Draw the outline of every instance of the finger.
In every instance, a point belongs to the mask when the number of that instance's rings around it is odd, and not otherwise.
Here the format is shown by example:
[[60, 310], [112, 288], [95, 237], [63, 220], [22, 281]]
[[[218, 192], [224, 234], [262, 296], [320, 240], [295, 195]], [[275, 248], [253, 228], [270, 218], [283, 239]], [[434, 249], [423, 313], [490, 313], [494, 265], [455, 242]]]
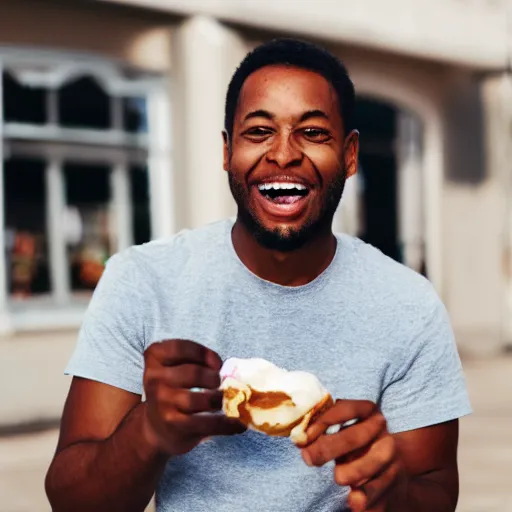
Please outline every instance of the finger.
[[396, 464], [390, 464], [380, 475], [368, 482], [352, 491], [349, 496], [349, 506], [353, 512], [373, 511], [377, 512], [381, 506], [385, 511], [385, 507], [381, 500], [385, 499], [388, 493], [396, 484], [399, 474], [399, 466]]
[[162, 367], [155, 369], [147, 370], [145, 376], [146, 386], [149, 390], [154, 386], [162, 387], [162, 383], [166, 387], [177, 389], [190, 389], [194, 388], [209, 389], [217, 389], [220, 385], [220, 377], [219, 373], [207, 367], [189, 364], [173, 367]]
[[219, 371], [222, 365], [222, 361], [219, 355], [210, 349], [198, 343], [187, 340], [175, 339], [154, 343], [146, 350], [145, 357], [153, 357], [161, 364], [167, 366], [175, 366], [183, 364], [195, 364], [207, 366], [216, 371]]
[[386, 424], [384, 417], [378, 412], [364, 421], [355, 425], [342, 430], [336, 434], [324, 435], [318, 438], [306, 447], [302, 449], [302, 454], [305, 461], [308, 465], [317, 466], [321, 466], [332, 460], [338, 459], [358, 450], [366, 447], [384, 431]]
[[222, 407], [223, 395], [222, 391], [212, 390], [206, 390], [198, 392], [194, 392], [186, 389], [182, 389], [178, 390], [169, 390], [174, 393], [173, 402], [178, 410], [186, 414], [192, 414], [202, 412], [215, 412], [221, 410]]
[[376, 404], [370, 401], [358, 400], [337, 400], [334, 406], [323, 414], [308, 428], [307, 432], [308, 442], [312, 442], [327, 431], [328, 428], [334, 425], [342, 425], [355, 419], [364, 420], [373, 414], [377, 408]]
[[185, 426], [189, 432], [202, 437], [217, 436], [224, 436], [245, 433], [246, 428], [241, 422], [235, 419], [226, 417], [222, 414], [196, 414], [188, 417]]
[[337, 463], [334, 470], [335, 480], [340, 486], [360, 486], [371, 480], [382, 473], [393, 461], [396, 453], [395, 442], [391, 436], [386, 436], [376, 441], [362, 457], [347, 463]]

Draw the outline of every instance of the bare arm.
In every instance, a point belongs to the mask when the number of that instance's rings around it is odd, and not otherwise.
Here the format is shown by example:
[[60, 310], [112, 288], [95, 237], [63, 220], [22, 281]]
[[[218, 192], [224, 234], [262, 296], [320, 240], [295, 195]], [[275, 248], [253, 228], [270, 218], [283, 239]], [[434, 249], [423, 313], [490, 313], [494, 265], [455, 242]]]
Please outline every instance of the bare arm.
[[398, 452], [405, 470], [405, 481], [401, 491], [398, 486], [387, 510], [395, 512], [407, 512], [411, 510], [419, 512], [435, 510], [437, 512], [454, 512], [458, 501], [459, 487], [457, 453], [459, 424], [457, 419], [443, 424], [394, 435]]
[[60, 437], [56, 453], [46, 476], [46, 491], [54, 512], [77, 511], [143, 511], [149, 502], [164, 468], [167, 457], [160, 452], [146, 425], [145, 404], [141, 404], [141, 397], [108, 385], [74, 377], [63, 413]]
[[[46, 478], [46, 490], [54, 512], [143, 511], [148, 504], [170, 456], [187, 453], [200, 443], [202, 439], [215, 435], [231, 435], [243, 432], [246, 428], [237, 421], [215, 413], [222, 408], [222, 393], [218, 388], [220, 384], [219, 372], [222, 362], [218, 354], [194, 342], [183, 340], [167, 340], [151, 345], [144, 353], [145, 365], [143, 382], [147, 400], [142, 404], [140, 395], [88, 380], [74, 378], [65, 407], [57, 451]], [[193, 392], [191, 388], [201, 388], [202, 392]]]
[[[334, 478], [339, 485], [351, 487], [348, 503], [352, 512], [455, 512], [458, 496], [458, 471], [457, 464], [458, 420], [396, 434], [390, 434], [387, 429], [386, 421], [376, 405], [370, 402], [353, 400], [338, 400], [334, 406], [320, 417], [308, 430], [308, 443], [301, 448], [304, 459], [311, 466], [321, 466], [330, 461], [335, 461]], [[360, 422], [337, 433], [325, 435], [330, 426], [341, 425], [353, 418], [360, 418]]]

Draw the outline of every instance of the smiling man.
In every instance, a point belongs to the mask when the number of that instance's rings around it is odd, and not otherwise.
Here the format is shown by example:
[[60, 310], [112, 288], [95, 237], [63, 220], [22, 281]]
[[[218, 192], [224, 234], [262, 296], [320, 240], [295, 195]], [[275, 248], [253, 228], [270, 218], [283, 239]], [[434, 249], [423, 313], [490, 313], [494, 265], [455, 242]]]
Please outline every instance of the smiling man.
[[[446, 310], [427, 280], [357, 239], [332, 232], [332, 221], [347, 179], [357, 171], [358, 135], [354, 125], [354, 87], [342, 63], [321, 48], [286, 38], [264, 44], [248, 55], [234, 74], [227, 93], [224, 140], [224, 165], [238, 209], [237, 217], [132, 249], [112, 257], [93, 297], [67, 372], [74, 376], [64, 411], [58, 449], [47, 475], [46, 489], [54, 511], [143, 511], [156, 489], [157, 511], [199, 511], [338, 512], [346, 510], [384, 512], [454, 512], [458, 496], [458, 418], [471, 412], [464, 379]], [[286, 369], [314, 372], [338, 401], [310, 427], [307, 444], [298, 448], [288, 440], [249, 431], [220, 413], [219, 368], [227, 357], [263, 357]], [[329, 428], [356, 418], [360, 421], [336, 433], [327, 433]]]

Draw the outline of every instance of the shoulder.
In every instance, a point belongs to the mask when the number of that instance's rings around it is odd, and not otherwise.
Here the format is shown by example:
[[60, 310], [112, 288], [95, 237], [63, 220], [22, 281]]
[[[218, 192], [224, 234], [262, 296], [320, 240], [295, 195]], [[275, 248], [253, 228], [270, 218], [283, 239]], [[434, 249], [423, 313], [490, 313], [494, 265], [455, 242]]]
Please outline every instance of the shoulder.
[[411, 330], [420, 329], [436, 315], [445, 316], [444, 306], [437, 292], [431, 282], [425, 277], [413, 270], [385, 255], [381, 251], [357, 238], [346, 235], [337, 235], [341, 243], [346, 249], [347, 258], [350, 269], [351, 280], [358, 288], [359, 294], [366, 305], [366, 310], [379, 313], [378, 317], [386, 317], [392, 326], [394, 318], [405, 330], [406, 326]]
[[223, 220], [195, 229], [183, 229], [171, 237], [155, 240], [141, 245], [133, 246], [112, 256], [107, 263], [107, 269], [111, 272], [121, 275], [158, 278], [164, 274], [167, 278], [173, 275], [178, 275], [186, 268], [191, 265], [203, 265], [220, 252], [217, 250], [225, 243], [226, 235], [229, 229], [229, 220]]

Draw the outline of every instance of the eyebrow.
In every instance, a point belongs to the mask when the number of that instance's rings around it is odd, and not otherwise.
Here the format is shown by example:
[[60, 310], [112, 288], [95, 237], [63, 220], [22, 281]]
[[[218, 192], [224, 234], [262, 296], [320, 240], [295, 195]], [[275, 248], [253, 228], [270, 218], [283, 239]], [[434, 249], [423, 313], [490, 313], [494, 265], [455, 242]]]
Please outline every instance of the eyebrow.
[[312, 118], [321, 117], [319, 118], [329, 119], [328, 115], [324, 112], [320, 110], [316, 109], [318, 110], [311, 110], [306, 112], [301, 116], [300, 121], [302, 122], [308, 120]]
[[249, 113], [245, 116], [244, 121], [246, 121], [252, 118], [254, 118], [261, 117], [269, 120], [273, 120], [274, 116], [269, 112], [265, 110], [256, 110]]
[[[275, 116], [269, 112], [265, 110], [259, 109], [249, 113], [245, 116], [244, 121], [246, 121], [250, 119], [259, 117], [264, 118], [269, 120], [273, 120]], [[326, 119], [329, 119], [329, 116], [324, 112], [320, 110], [316, 109], [317, 110], [311, 110], [304, 113], [302, 115], [300, 118], [300, 123], [310, 119], [318, 117]]]

